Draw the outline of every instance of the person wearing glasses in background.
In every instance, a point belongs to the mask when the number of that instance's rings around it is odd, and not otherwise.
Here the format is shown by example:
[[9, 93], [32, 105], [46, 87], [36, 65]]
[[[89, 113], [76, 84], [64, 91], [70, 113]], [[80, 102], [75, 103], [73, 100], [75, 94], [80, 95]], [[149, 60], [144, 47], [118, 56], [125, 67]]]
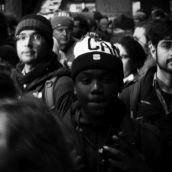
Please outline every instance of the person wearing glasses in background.
[[57, 113], [64, 108], [69, 105], [70, 99], [71, 98], [70, 93], [73, 93], [72, 85], [72, 81], [70, 77], [69, 72], [65, 69], [62, 66], [58, 61], [57, 55], [52, 51], [53, 43], [53, 32], [50, 21], [44, 17], [40, 15], [28, 15], [23, 18], [19, 23], [16, 28], [16, 33], [15, 31], [16, 39], [16, 47], [18, 55], [20, 62], [12, 73], [12, 77], [14, 80], [21, 93], [21, 97], [24, 94], [30, 94], [38, 98], [45, 100], [45, 91], [46, 81], [58, 75], [60, 70], [61, 76], [55, 81], [53, 90], [54, 102], [55, 110]]

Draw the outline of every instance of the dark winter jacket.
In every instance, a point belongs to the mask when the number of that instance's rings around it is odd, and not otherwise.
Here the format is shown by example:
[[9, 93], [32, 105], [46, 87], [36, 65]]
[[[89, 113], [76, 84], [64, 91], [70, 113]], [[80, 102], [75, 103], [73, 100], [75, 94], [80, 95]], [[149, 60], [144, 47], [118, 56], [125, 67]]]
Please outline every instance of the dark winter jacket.
[[[66, 127], [65, 134], [71, 149], [75, 149], [75, 155], [79, 155], [82, 157], [80, 162], [80, 166], [77, 167], [83, 167], [77, 171], [84, 172], [107, 172], [106, 165], [106, 156], [99, 154], [98, 151], [102, 146], [107, 145], [111, 146], [115, 143], [112, 140], [112, 135], [116, 134], [121, 131], [126, 134], [127, 138], [126, 137], [126, 142], [131, 145], [131, 142], [135, 142], [138, 149], [144, 156], [145, 154], [145, 159], [151, 168], [156, 172], [156, 166], [159, 159], [160, 153], [160, 141], [158, 137], [158, 133], [152, 128], [148, 126], [143, 126], [132, 120], [126, 114], [125, 116], [126, 112], [124, 104], [118, 100], [118, 101], [113, 104], [109, 110], [106, 115], [106, 119], [102, 123], [97, 124], [90, 122], [84, 122], [80, 121], [80, 115], [82, 115], [80, 109], [78, 102], [74, 103], [71, 108], [64, 117], [63, 120], [64, 126]], [[117, 169], [114, 171], [118, 172], [121, 170]], [[105, 160], [103, 164], [103, 160]]]
[[54, 95], [55, 109], [57, 113], [63, 112], [63, 109], [65, 112], [65, 108], [69, 108], [72, 99], [73, 89], [73, 85], [72, 80], [70, 76], [70, 72], [62, 67], [60, 63], [57, 60], [57, 56], [53, 53], [52, 52], [48, 58], [47, 56], [47, 61], [45, 61], [39, 64], [38, 65], [34, 70], [30, 72], [25, 75], [22, 74], [22, 69], [23, 71], [24, 64], [20, 63], [18, 64], [16, 69], [12, 73], [12, 77], [15, 82], [17, 87], [20, 91], [22, 96], [23, 95], [27, 94], [31, 94], [38, 98], [45, 100], [45, 93], [44, 95], [45, 89], [45, 85], [46, 81], [56, 76], [58, 76], [59, 72], [59, 71], [64, 74], [58, 78], [55, 83], [53, 91]]
[[[134, 116], [132, 117], [136, 118], [140, 118], [144, 117], [144, 121], [145, 120], [150, 123], [154, 123], [157, 120], [165, 116], [165, 112], [161, 103], [156, 93], [153, 81], [154, 79], [154, 75], [156, 71], [156, 67], [153, 67], [148, 70], [148, 71], [139, 81], [127, 88], [123, 90], [121, 94], [120, 93], [120, 98], [127, 106], [130, 110], [134, 110]], [[133, 102], [136, 106], [133, 109]], [[136, 92], [137, 90], [137, 93], [134, 93], [134, 91]], [[138, 87], [138, 91], [137, 89]]]
[[163, 105], [161, 101], [158, 97], [155, 87], [154, 78], [155, 80], [154, 75], [156, 71], [156, 67], [151, 67], [147, 72], [140, 80], [140, 81], [129, 87], [123, 90], [120, 96], [121, 100], [123, 100], [130, 110], [131, 110], [132, 114], [131, 112], [132, 117], [136, 119], [145, 124], [147, 124], [154, 128], [158, 131], [162, 146], [161, 151], [162, 149], [161, 156], [161, 167], [162, 171], [172, 171], [171, 161], [172, 157], [172, 112], [168, 113], [166, 113], [163, 107]]

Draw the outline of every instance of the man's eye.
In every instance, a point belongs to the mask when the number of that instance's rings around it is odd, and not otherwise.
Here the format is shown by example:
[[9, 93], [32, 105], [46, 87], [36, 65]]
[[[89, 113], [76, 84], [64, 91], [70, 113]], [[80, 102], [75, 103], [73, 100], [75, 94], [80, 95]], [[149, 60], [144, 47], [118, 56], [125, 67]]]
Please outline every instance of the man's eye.
[[39, 34], [33, 34], [32, 36], [34, 40], [40, 40], [41, 39], [41, 35]]
[[26, 35], [22, 34], [16, 36], [16, 40], [25, 40], [26, 39]]
[[84, 77], [80, 79], [81, 82], [85, 84], [87, 84], [91, 82], [91, 79], [87, 77]]
[[170, 49], [172, 47], [172, 43], [171, 42], [168, 42], [164, 43], [161, 45], [163, 48]]
[[63, 32], [63, 29], [57, 29], [58, 32]]

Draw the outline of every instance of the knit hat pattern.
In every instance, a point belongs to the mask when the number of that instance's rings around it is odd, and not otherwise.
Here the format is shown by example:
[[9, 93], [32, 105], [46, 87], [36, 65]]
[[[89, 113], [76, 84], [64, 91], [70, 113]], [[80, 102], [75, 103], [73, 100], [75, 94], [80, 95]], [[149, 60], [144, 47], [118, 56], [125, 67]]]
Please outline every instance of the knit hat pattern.
[[61, 12], [55, 13], [53, 17], [51, 19], [51, 24], [53, 28], [54, 29], [55, 29], [62, 26], [68, 26], [69, 28], [73, 28], [74, 24], [73, 18], [72, 18], [68, 12], [62, 11]]
[[33, 29], [37, 31], [43, 36], [44, 36], [47, 41], [47, 45], [52, 49], [53, 45], [53, 32], [51, 24], [49, 20], [44, 17], [40, 15], [32, 14], [34, 15], [28, 15], [21, 19], [21, 20], [18, 24], [16, 28], [15, 35], [18, 35], [21, 31], [26, 30]]
[[121, 59], [119, 57], [119, 51], [114, 45], [109, 42], [104, 41], [101, 39], [97, 37], [95, 33], [89, 33], [83, 38], [77, 42], [74, 48], [74, 60], [72, 64], [71, 71], [73, 79], [75, 78], [78, 73], [84, 70], [89, 69], [96, 68], [105, 69], [109, 70], [113, 72], [118, 76], [120, 81], [122, 82], [123, 78], [123, 68]]

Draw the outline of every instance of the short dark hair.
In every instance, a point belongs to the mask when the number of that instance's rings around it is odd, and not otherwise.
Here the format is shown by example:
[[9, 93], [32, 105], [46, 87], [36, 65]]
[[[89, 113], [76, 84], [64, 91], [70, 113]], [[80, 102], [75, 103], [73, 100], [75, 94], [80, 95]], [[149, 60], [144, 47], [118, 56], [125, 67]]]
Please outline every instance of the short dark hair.
[[146, 59], [146, 54], [142, 46], [135, 40], [134, 39], [133, 37], [129, 36], [125, 36], [121, 38], [118, 43], [119, 43], [126, 49], [130, 59], [132, 59], [137, 65], [137, 69], [141, 68], [143, 65]]
[[158, 20], [153, 20], [150, 28], [148, 31], [148, 35], [149, 39], [154, 46], [158, 46], [157, 45], [160, 40], [167, 39], [172, 39], [172, 20], [168, 18], [164, 19]]
[[133, 18], [125, 15], [123, 14], [118, 17], [114, 19], [113, 23], [113, 27], [116, 28], [120, 28], [124, 30], [130, 30], [134, 31], [134, 28], [135, 26]]

